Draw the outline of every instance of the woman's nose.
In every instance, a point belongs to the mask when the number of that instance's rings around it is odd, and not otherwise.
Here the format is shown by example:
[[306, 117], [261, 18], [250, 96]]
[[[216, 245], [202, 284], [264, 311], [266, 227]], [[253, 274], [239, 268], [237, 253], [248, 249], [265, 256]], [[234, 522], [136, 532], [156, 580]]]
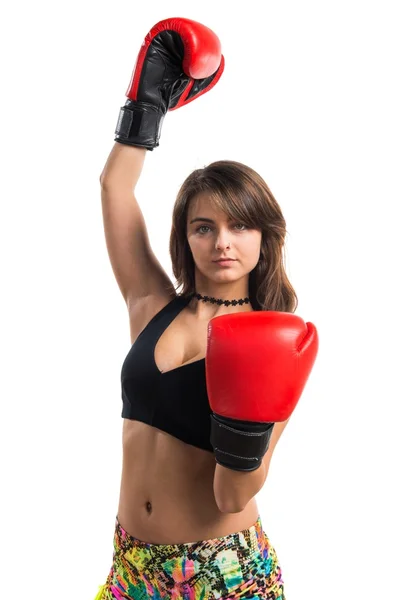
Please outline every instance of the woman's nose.
[[216, 241], [216, 249], [227, 248], [231, 247], [230, 246], [230, 242], [227, 237], [228, 236], [219, 236]]

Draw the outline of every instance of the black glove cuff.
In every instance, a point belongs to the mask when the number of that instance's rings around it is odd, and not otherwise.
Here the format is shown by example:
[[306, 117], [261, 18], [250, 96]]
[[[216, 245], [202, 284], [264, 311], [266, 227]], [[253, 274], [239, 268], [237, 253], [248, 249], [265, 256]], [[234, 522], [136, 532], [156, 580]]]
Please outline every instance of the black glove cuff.
[[270, 438], [272, 434], [274, 423], [258, 423], [230, 420], [213, 413], [211, 415], [211, 433], [210, 442], [213, 447], [217, 463], [236, 471], [252, 471], [257, 469], [261, 466], [263, 457], [268, 450]]
[[115, 141], [128, 145], [144, 147], [151, 150], [159, 145], [162, 123], [165, 115], [162, 110], [151, 104], [140, 102], [136, 102], [128, 99], [123, 107], [121, 107], [119, 116], [115, 132], [116, 136]]

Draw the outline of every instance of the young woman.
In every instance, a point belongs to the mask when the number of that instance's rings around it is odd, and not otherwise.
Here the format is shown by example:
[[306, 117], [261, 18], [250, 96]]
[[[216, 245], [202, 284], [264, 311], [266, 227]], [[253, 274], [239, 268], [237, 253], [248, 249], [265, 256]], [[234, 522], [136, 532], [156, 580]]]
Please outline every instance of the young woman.
[[[224, 378], [222, 361], [215, 355], [206, 380], [206, 358], [210, 321], [216, 317], [261, 311], [295, 312], [296, 296], [281, 262], [286, 230], [282, 212], [264, 180], [253, 169], [234, 161], [219, 161], [191, 173], [181, 187], [174, 205], [170, 249], [176, 289], [153, 253], [135, 191], [147, 151], [158, 147], [162, 121], [168, 110], [180, 107], [213, 88], [225, 68], [218, 38], [207, 27], [186, 19], [168, 19], [157, 24], [145, 38], [118, 122], [115, 142], [101, 176], [102, 205], [106, 242], [113, 270], [127, 306], [130, 321], [131, 347], [122, 366], [123, 466], [118, 510], [115, 526], [113, 563], [105, 584], [101, 585], [95, 600], [164, 598], [196, 600], [222, 598], [285, 599], [278, 556], [263, 529], [255, 497], [265, 482], [273, 451], [288, 421], [254, 424], [259, 428], [246, 430], [247, 422], [215, 417], [215, 404], [220, 396], [218, 387]], [[236, 389], [242, 381], [244, 373], [232, 365], [230, 377]], [[251, 435], [261, 442], [255, 457], [245, 449]], [[254, 395], [254, 376], [246, 385]], [[209, 403], [215, 397], [213, 410]]]

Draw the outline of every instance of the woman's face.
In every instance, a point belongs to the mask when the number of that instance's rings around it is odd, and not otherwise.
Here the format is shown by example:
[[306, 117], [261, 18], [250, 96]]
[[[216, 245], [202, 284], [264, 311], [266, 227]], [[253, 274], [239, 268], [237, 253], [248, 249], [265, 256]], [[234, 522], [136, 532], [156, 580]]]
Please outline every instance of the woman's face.
[[[250, 273], [259, 261], [262, 235], [260, 230], [249, 228], [238, 220], [229, 221], [226, 214], [213, 208], [206, 194], [200, 194], [190, 202], [187, 223], [187, 238], [195, 264], [200, 273], [215, 282], [221, 282], [235, 281]], [[215, 261], [220, 258], [234, 258], [232, 262], [226, 263], [227, 266], [222, 266]]]

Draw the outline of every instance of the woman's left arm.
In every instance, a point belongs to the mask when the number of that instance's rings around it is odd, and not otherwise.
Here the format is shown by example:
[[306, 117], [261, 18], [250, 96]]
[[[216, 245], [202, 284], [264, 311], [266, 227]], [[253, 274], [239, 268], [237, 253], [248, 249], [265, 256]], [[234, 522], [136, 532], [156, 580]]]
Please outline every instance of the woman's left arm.
[[221, 315], [209, 321], [206, 360], [206, 382], [211, 411], [211, 433], [210, 440], [217, 462], [213, 485], [216, 502], [222, 512], [240, 512], [261, 489], [266, 479], [272, 454], [279, 438], [299, 400], [314, 363], [318, 349], [318, 334], [314, 325], [291, 313], [276, 311], [259, 311]]
[[217, 505], [220, 511], [226, 513], [235, 513], [243, 511], [251, 499], [262, 489], [268, 474], [271, 458], [277, 443], [290, 418], [285, 421], [275, 423], [273, 429], [268, 450], [263, 458], [262, 463], [258, 469], [249, 472], [232, 470], [217, 463], [214, 476], [214, 494]]

